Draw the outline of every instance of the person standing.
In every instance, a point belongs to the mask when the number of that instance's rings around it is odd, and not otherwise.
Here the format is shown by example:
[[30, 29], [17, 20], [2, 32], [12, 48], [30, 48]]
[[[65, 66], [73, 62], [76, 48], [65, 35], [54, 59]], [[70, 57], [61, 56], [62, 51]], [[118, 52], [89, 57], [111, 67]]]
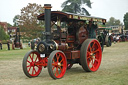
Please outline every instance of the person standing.
[[87, 28], [89, 34], [89, 38], [96, 38], [96, 29], [98, 28], [96, 23], [95, 25], [93, 22], [94, 21], [89, 21], [89, 25], [88, 23]]
[[116, 42], [116, 35], [114, 35], [113, 37], [114, 45]]
[[119, 42], [120, 36], [118, 35], [117, 34], [116, 41]]
[[10, 50], [10, 41], [8, 39], [7, 44], [8, 50]]
[[30, 42], [30, 46], [33, 51], [35, 47], [35, 40], [33, 38]]
[[2, 51], [2, 41], [0, 39], [0, 48]]

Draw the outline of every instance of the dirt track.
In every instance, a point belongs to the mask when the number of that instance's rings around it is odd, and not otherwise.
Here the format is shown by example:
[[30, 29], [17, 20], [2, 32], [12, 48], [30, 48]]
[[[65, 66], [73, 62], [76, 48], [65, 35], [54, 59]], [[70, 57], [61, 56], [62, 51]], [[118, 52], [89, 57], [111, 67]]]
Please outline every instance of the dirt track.
[[[47, 67], [46, 69], [43, 68], [41, 73], [38, 77], [34, 78], [29, 78], [25, 76], [22, 70], [22, 56], [15, 59], [0, 60], [0, 85], [44, 85], [42, 84], [51, 85], [79, 85], [77, 84], [82, 85], [127, 85], [128, 83], [128, 42], [124, 42], [126, 43], [120, 43], [112, 44], [112, 47], [105, 47], [104, 50], [102, 57], [102, 62], [100, 67], [97, 72], [93, 72], [89, 73], [83, 71], [82, 67], [77, 64], [76, 64], [69, 70], [67, 70], [65, 75], [62, 79], [54, 80], [50, 77], [47, 71]], [[1, 55], [1, 51], [0, 53], [0, 58], [4, 57], [2, 56]]]

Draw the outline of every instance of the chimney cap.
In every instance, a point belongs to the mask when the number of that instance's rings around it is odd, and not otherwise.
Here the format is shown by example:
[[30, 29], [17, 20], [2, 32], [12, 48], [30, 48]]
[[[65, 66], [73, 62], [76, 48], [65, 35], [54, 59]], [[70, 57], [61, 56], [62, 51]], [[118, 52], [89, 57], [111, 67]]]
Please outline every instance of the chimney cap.
[[52, 8], [51, 4], [44, 4], [44, 7], [43, 8], [47, 9], [51, 9]]
[[51, 6], [51, 4], [44, 4], [44, 6]]

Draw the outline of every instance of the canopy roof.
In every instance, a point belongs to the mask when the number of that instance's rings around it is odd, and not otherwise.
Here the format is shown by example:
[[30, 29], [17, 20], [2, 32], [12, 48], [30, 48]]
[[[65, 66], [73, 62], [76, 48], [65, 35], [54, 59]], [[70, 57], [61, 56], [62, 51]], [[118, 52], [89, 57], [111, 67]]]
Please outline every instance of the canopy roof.
[[[106, 19], [98, 17], [88, 16], [75, 14], [67, 12], [55, 11], [51, 11], [51, 21], [57, 21], [57, 18], [60, 18], [62, 22], [63, 21], [75, 20], [82, 21], [90, 21], [91, 20], [95, 22], [99, 22], [106, 23]], [[44, 20], [44, 13], [41, 14], [37, 16], [38, 20]]]

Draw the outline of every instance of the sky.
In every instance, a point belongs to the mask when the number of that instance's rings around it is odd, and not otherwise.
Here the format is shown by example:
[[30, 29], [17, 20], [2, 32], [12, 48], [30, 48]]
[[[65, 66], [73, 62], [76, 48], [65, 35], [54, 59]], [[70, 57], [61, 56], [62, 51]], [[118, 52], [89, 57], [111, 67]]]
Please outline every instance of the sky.
[[[86, 6], [84, 6], [89, 12], [91, 15], [92, 16], [100, 17], [102, 18], [106, 18], [107, 20], [108, 21], [110, 17], [114, 17], [115, 19], [119, 19], [123, 24], [123, 21], [124, 13], [125, 15], [127, 11], [128, 13], [128, 0], [91, 0], [92, 4], [92, 8], [91, 9]], [[18, 14], [20, 15], [20, 13], [22, 8], [27, 6], [29, 2], [30, 3], [34, 3], [41, 4], [43, 7], [44, 5], [45, 4], [51, 4], [52, 6], [52, 10], [56, 11], [57, 10], [61, 10], [62, 8], [61, 9], [61, 4], [65, 1], [67, 0], [0, 0], [0, 22], [7, 22], [13, 25], [13, 20], [14, 16]]]

